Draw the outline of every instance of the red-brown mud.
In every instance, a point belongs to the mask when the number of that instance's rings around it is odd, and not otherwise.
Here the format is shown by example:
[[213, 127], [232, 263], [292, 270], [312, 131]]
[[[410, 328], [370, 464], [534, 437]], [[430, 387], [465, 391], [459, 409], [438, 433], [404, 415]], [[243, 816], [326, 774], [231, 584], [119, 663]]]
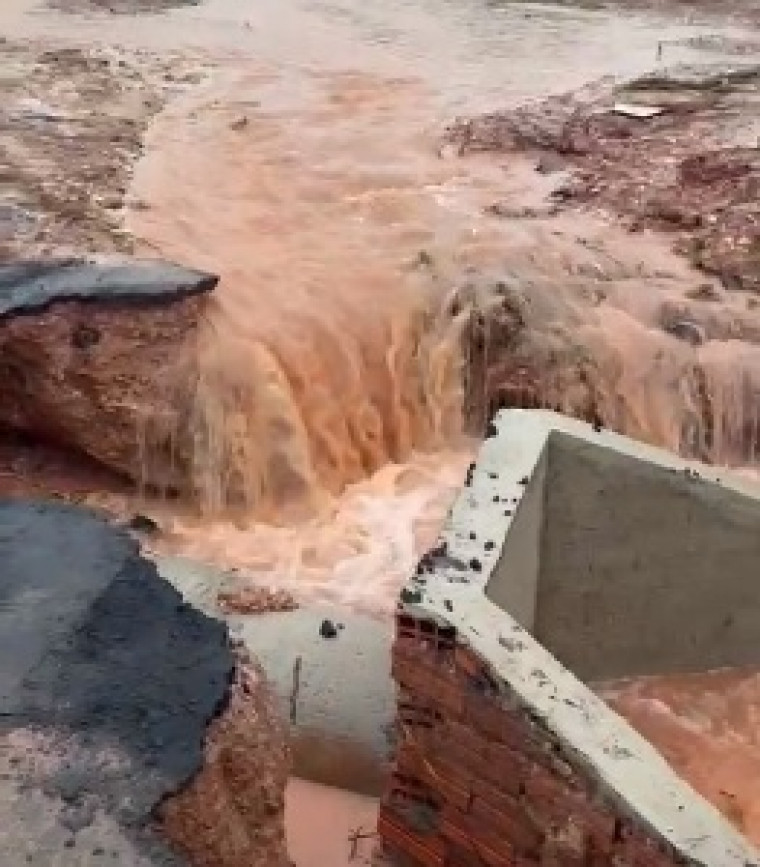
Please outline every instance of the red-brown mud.
[[[648, 228], [671, 235], [675, 248], [706, 274], [718, 276], [727, 289], [760, 293], [760, 152], [757, 147], [760, 111], [760, 65], [747, 64], [728, 67], [682, 68], [653, 73], [615, 87], [603, 81], [580, 91], [507, 112], [491, 114], [456, 123], [448, 134], [462, 154], [475, 151], [500, 152], [534, 152], [540, 173], [569, 169], [572, 178], [554, 193], [555, 203], [566, 208], [594, 205], [624, 218], [631, 233]], [[628, 106], [651, 108], [659, 112], [648, 118], [630, 117]], [[754, 306], [758, 299], [748, 297], [747, 306]]]

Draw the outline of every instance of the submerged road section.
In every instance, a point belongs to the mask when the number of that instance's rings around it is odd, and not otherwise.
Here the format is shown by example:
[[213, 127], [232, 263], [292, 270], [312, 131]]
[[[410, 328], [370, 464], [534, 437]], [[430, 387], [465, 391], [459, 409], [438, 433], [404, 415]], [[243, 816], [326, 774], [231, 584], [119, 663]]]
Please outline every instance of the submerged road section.
[[0, 850], [3, 864], [59, 865], [117, 863], [132, 865], [184, 865], [154, 831], [152, 818], [163, 799], [180, 789], [201, 767], [206, 726], [226, 705], [234, 664], [225, 626], [195, 610], [139, 555], [137, 543], [90, 512], [64, 505], [0, 502]]

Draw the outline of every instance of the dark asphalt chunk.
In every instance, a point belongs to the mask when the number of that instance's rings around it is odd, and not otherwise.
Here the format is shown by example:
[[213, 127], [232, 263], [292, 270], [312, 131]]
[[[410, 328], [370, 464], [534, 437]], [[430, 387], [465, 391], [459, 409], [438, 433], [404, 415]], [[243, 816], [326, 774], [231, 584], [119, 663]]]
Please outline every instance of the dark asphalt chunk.
[[218, 276], [159, 261], [136, 261], [123, 264], [98, 264], [76, 259], [52, 259], [39, 261], [24, 261], [0, 266], [0, 318], [40, 312], [55, 302], [77, 300], [103, 303], [130, 302], [146, 303], [175, 300], [191, 295], [209, 292], [216, 287]]
[[[206, 724], [223, 708], [234, 663], [225, 625], [186, 605], [180, 596], [139, 553], [137, 545], [124, 531], [115, 529], [90, 512], [61, 504], [26, 504], [0, 500], [0, 736], [19, 729], [47, 732], [68, 745], [40, 785], [46, 795], [60, 797], [66, 805], [62, 819], [72, 830], [85, 826], [97, 808], [139, 837], [142, 851], [147, 846], [160, 864], [182, 864], [146, 831], [152, 812], [162, 798], [181, 787], [200, 767]], [[75, 851], [65, 857], [61, 864], [75, 863]], [[103, 761], [105, 755], [118, 755], [118, 761]]]

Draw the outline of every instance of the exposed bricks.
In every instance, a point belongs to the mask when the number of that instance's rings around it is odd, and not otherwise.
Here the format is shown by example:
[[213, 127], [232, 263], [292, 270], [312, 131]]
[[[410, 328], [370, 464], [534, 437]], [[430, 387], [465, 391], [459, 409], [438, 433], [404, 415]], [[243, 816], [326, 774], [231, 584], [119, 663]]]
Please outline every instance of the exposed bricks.
[[388, 808], [384, 806], [381, 810], [378, 822], [378, 833], [392, 851], [397, 851], [403, 855], [406, 862], [424, 867], [446, 867], [446, 851], [443, 839], [435, 835], [423, 836], [408, 829], [405, 822]]
[[668, 867], [679, 862], [675, 854], [600, 799], [597, 784], [585, 778], [548, 730], [514, 701], [492, 677], [487, 664], [468, 647], [457, 642], [452, 629], [404, 615], [399, 616], [393, 654], [393, 674], [399, 686], [399, 737], [395, 772], [381, 808], [379, 832], [386, 845], [411, 867]]

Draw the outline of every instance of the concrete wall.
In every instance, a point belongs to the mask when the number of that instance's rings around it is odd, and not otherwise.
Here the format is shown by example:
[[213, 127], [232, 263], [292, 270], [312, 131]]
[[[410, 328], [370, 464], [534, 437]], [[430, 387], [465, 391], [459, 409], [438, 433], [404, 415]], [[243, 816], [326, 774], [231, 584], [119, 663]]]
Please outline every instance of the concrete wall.
[[581, 679], [596, 680], [631, 675], [693, 671], [760, 663], [760, 502], [719, 485], [562, 432], [554, 431], [550, 436], [537, 606], [534, 636]]
[[545, 448], [541, 453], [533, 473], [529, 478], [523, 495], [515, 509], [499, 560], [494, 569], [489, 584], [489, 595], [493, 602], [510, 613], [524, 628], [533, 631], [535, 625], [541, 563], [541, 545], [544, 521], [544, 505], [546, 497], [546, 478], [549, 449]]

